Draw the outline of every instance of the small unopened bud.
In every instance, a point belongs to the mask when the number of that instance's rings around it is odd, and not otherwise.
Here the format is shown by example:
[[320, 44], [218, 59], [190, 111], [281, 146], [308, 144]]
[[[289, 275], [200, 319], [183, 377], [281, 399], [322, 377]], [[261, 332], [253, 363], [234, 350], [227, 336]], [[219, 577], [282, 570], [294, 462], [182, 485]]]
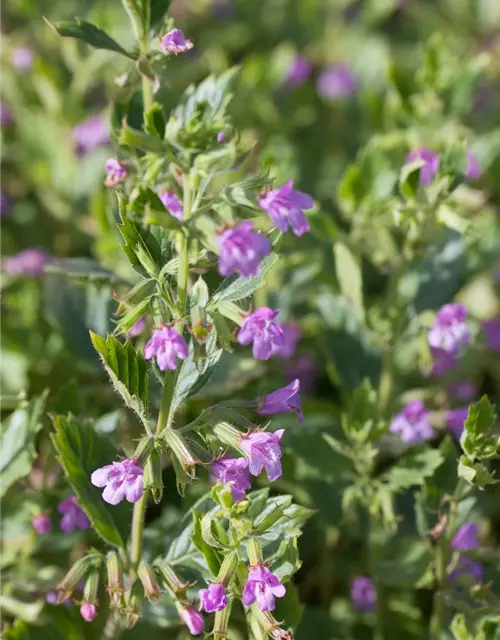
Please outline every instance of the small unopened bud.
[[97, 609], [95, 604], [87, 602], [83, 602], [80, 608], [80, 612], [82, 617], [85, 621], [90, 622], [94, 620], [97, 614]]
[[115, 551], [110, 551], [107, 555], [107, 562], [106, 560], [107, 567], [108, 587], [107, 587], [111, 602], [111, 606], [119, 606], [123, 589], [123, 568], [121, 560], [117, 552]]
[[237, 429], [229, 423], [224, 421], [219, 423], [213, 428], [213, 432], [219, 439], [223, 444], [228, 445], [239, 450], [241, 449], [239, 445], [243, 434]]
[[260, 544], [256, 538], [250, 538], [248, 541], [248, 549], [247, 547], [249, 561], [251, 567], [263, 564], [263, 559], [262, 552]]
[[154, 449], [150, 454], [144, 466], [144, 490], [150, 489], [154, 500], [156, 504], [160, 504], [163, 493], [162, 469], [161, 458], [161, 452], [156, 449]]
[[227, 588], [236, 571], [239, 562], [237, 553], [233, 551], [228, 554], [224, 559], [218, 574], [216, 582], [222, 584], [226, 588]]
[[173, 595], [181, 599], [185, 597], [186, 590], [189, 584], [185, 583], [180, 579], [167, 562], [163, 562], [155, 565], [155, 567], [169, 590]]
[[143, 586], [145, 595], [151, 604], [158, 604], [159, 602], [160, 588], [158, 582], [151, 566], [147, 563], [141, 562], [138, 567], [138, 576]]
[[179, 462], [181, 466], [191, 478], [194, 474], [194, 468], [197, 462], [198, 462], [189, 449], [186, 442], [179, 432], [173, 429], [168, 429], [164, 431], [164, 438], [167, 445]]
[[58, 586], [58, 594], [57, 603], [60, 604], [70, 596], [81, 581], [87, 574], [92, 567], [99, 566], [102, 560], [101, 556], [97, 554], [91, 554], [79, 559], [71, 568]]
[[144, 590], [141, 581], [136, 581], [128, 592], [126, 592], [125, 597], [126, 605], [124, 610], [125, 614], [125, 622], [128, 629], [132, 629], [139, 619], [142, 605], [144, 598]]
[[134, 453], [133, 457], [140, 466], [143, 467], [154, 449], [155, 445], [155, 440], [154, 436], [145, 436], [139, 443]]
[[97, 597], [99, 586], [100, 572], [98, 568], [91, 568], [87, 577], [84, 588], [84, 601], [93, 604], [97, 603]]

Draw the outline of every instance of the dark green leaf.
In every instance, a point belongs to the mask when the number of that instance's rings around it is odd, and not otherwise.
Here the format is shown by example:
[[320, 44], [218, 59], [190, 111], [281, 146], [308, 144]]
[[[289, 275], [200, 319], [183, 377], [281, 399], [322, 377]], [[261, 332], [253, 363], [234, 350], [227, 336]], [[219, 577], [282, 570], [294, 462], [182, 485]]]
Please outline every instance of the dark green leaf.
[[146, 132], [150, 135], [155, 136], [163, 140], [165, 133], [166, 124], [161, 105], [155, 102], [150, 109], [144, 114], [144, 119], [145, 123], [144, 127]]
[[173, 0], [150, 0], [150, 22], [152, 29], [163, 19], [169, 8]]
[[225, 279], [214, 293], [210, 302], [207, 308], [208, 310], [217, 308], [218, 303], [223, 302], [237, 301], [251, 296], [262, 284], [265, 276], [278, 261], [278, 257], [274, 252], [261, 261], [258, 275], [251, 277], [230, 277]]
[[107, 464], [111, 464], [116, 458], [117, 452], [107, 438], [97, 433], [88, 421], [82, 422], [69, 415], [68, 417], [62, 416], [52, 416], [55, 429], [52, 439], [59, 456], [59, 460], [78, 499], [80, 504], [89, 518], [95, 531], [108, 543], [114, 546], [124, 547], [124, 538], [128, 533], [131, 507], [124, 503], [116, 506], [109, 506], [103, 500], [101, 495], [102, 491], [91, 484], [90, 477], [93, 471]]
[[83, 41], [98, 49], [104, 49], [114, 51], [132, 59], [137, 57], [126, 51], [114, 40], [102, 30], [95, 25], [84, 20], [77, 18], [75, 20], [69, 21], [64, 21], [52, 24], [47, 20], [45, 21], [62, 36], [67, 37], [75, 38]]

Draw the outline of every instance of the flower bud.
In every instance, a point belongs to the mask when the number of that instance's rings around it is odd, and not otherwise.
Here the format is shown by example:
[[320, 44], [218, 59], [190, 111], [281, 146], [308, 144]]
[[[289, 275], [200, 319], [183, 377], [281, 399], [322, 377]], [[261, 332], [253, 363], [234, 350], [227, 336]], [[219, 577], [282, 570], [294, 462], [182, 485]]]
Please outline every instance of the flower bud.
[[[133, 458], [141, 467], [143, 467], [154, 449], [155, 445], [155, 436], [145, 436], [139, 443], [134, 453]], [[146, 488], [146, 485], [143, 486]]]
[[98, 567], [102, 560], [101, 556], [97, 554], [92, 554], [79, 559], [71, 568], [58, 586], [58, 595], [57, 604], [61, 603], [71, 595], [79, 583], [87, 574], [92, 567]]
[[144, 598], [144, 590], [141, 581], [135, 581], [135, 582], [130, 590], [126, 592], [125, 597], [126, 605], [124, 610], [126, 615], [125, 619], [126, 625], [129, 630], [133, 628], [139, 619], [142, 605]]
[[213, 428], [213, 432], [219, 439], [223, 444], [228, 445], [241, 451], [239, 444], [242, 437], [242, 433], [237, 429], [233, 426], [227, 422], [222, 421]]
[[123, 568], [121, 560], [117, 552], [115, 551], [110, 551], [107, 555], [107, 562], [108, 592], [110, 596], [111, 606], [119, 606], [123, 589]]
[[95, 619], [97, 614], [97, 610], [96, 605], [88, 602], [84, 602], [81, 604], [80, 611], [81, 615], [85, 621], [90, 622]]
[[283, 515], [286, 508], [289, 507], [292, 501], [292, 497], [290, 495], [287, 499], [280, 498], [279, 502], [272, 503], [254, 520], [255, 533], [264, 533], [276, 523]]
[[191, 453], [184, 439], [179, 432], [173, 429], [166, 429], [163, 434], [163, 436], [167, 445], [179, 462], [182, 468], [190, 477], [194, 477], [194, 468], [197, 462], [198, 462]]
[[260, 544], [256, 538], [250, 538], [248, 541], [248, 545], [247, 549], [250, 566], [255, 566], [263, 564], [263, 559], [262, 552]]
[[97, 597], [98, 593], [99, 585], [100, 572], [98, 568], [93, 567], [89, 572], [85, 583], [84, 590], [84, 601], [94, 605], [97, 601]]
[[159, 602], [160, 588], [157, 580], [152, 568], [148, 563], [140, 562], [138, 569], [138, 576], [143, 586], [145, 595], [151, 604], [158, 604]]
[[144, 489], [150, 489], [152, 494], [153, 499], [156, 504], [160, 503], [162, 498], [163, 492], [162, 467], [161, 454], [162, 452], [155, 449], [150, 454], [144, 466]]
[[232, 551], [225, 557], [220, 568], [217, 578], [216, 582], [222, 584], [226, 588], [227, 588], [236, 571], [238, 564], [238, 556], [236, 552]]

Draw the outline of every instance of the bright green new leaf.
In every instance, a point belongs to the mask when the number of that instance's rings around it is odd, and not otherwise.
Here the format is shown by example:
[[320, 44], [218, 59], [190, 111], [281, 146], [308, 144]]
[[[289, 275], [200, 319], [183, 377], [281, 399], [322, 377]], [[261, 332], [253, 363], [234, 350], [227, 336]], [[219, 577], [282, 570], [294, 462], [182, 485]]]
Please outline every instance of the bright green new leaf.
[[464, 429], [460, 440], [463, 451], [471, 460], [491, 458], [495, 456], [500, 446], [500, 436], [491, 434], [491, 430], [495, 423], [496, 419], [495, 407], [489, 401], [488, 397], [485, 395], [476, 403], [472, 404], [469, 408], [468, 416], [464, 424]]

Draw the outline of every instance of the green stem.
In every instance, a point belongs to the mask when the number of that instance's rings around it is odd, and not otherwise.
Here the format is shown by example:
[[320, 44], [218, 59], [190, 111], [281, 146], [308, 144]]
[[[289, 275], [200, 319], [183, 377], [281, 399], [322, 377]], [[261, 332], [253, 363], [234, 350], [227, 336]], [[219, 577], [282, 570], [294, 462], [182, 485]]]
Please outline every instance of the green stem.
[[[188, 283], [189, 251], [188, 238], [182, 230], [178, 237], [178, 247], [179, 265], [177, 283], [177, 310], [178, 318], [176, 324], [176, 329], [180, 332], [182, 329], [186, 308]], [[191, 214], [192, 202], [192, 179], [190, 175], [184, 176], [183, 191], [183, 206], [184, 220], [188, 220]]]
[[148, 492], [144, 492], [140, 500], [135, 503], [133, 512], [131, 544], [130, 565], [130, 583], [132, 584], [136, 577], [136, 570], [141, 558], [143, 543], [144, 521], [145, 514], [147, 503]]
[[146, 76], [142, 74], [142, 83], [143, 103], [144, 113], [150, 110], [152, 106], [153, 102], [153, 92], [152, 85], [150, 79]]
[[102, 633], [102, 640], [118, 640], [122, 634], [123, 629], [120, 622], [121, 618], [119, 612], [115, 610], [111, 610], [108, 617]]

